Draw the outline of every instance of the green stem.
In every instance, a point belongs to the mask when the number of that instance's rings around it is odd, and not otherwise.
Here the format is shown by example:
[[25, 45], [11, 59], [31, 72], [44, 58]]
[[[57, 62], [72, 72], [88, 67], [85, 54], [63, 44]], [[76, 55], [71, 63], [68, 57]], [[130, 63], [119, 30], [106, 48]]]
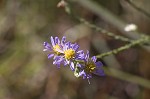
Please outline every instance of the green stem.
[[130, 48], [136, 45], [141, 45], [139, 44], [145, 43], [150, 41], [150, 38], [148, 36], [144, 36], [140, 38], [140, 39], [132, 41], [132, 42], [123, 46], [108, 52], [106, 52], [96, 56], [98, 58], [102, 58], [109, 55], [114, 54], [116, 54], [120, 52]]
[[108, 36], [112, 37], [117, 40], [120, 40], [125, 42], [129, 42], [133, 41], [128, 38], [118, 35], [115, 34], [106, 30], [95, 25], [90, 23], [83, 18], [79, 17], [78, 16], [78, 20], [82, 23], [83, 23], [91, 28], [95, 29], [95, 30]]
[[72, 10], [70, 7], [70, 6], [67, 2], [67, 6], [66, 4], [65, 9], [66, 13], [75, 18], [82, 23], [83, 23], [89, 27], [94, 29], [100, 33], [102, 33], [108, 36], [112, 37], [117, 40], [120, 40], [126, 42], [132, 42], [132, 40], [130, 40], [130, 39], [123, 36], [117, 35], [114, 33], [108, 31], [95, 25], [90, 23], [83, 18], [81, 17], [79, 17], [75, 15], [73, 15]]

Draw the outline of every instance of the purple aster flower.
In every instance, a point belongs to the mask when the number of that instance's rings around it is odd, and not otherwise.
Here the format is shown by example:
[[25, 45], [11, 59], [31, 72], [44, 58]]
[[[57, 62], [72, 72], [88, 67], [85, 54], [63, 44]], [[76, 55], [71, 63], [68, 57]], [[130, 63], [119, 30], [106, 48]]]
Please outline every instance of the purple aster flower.
[[94, 56], [91, 58], [89, 58], [89, 51], [87, 51], [87, 54], [85, 56], [85, 60], [83, 61], [86, 61], [82, 64], [76, 64], [78, 65], [76, 70], [75, 75], [77, 77], [81, 77], [82, 75], [83, 79], [88, 79], [88, 82], [91, 77], [92, 79], [92, 73], [97, 75], [100, 76], [104, 76], [104, 70], [102, 68], [103, 65], [100, 61], [96, 62], [97, 59], [96, 56]]
[[53, 38], [51, 35], [51, 44], [50, 44], [46, 42], [44, 42], [44, 47], [45, 47], [43, 51], [49, 51], [50, 53], [48, 54], [48, 58], [50, 58], [55, 57], [52, 59], [54, 59], [53, 63], [55, 66], [56, 64], [59, 69], [61, 63], [64, 63], [65, 67], [66, 65], [70, 65], [71, 70], [75, 71], [74, 70], [75, 66], [75, 61], [78, 60], [84, 59], [84, 54], [82, 50], [79, 51], [78, 48], [79, 50], [79, 45], [75, 43], [75, 44], [70, 43], [72, 42], [67, 42], [66, 44], [65, 40], [66, 42], [66, 37], [63, 37], [61, 41], [60, 41], [58, 37]]
[[84, 54], [82, 50], [78, 51], [79, 47], [79, 45], [75, 43], [75, 44], [70, 43], [72, 42], [69, 42], [65, 43], [62, 49], [58, 49], [57, 51], [63, 55], [61, 56], [56, 56], [56, 60], [57, 59], [55, 63], [53, 64], [60, 65], [61, 62], [64, 62], [65, 67], [66, 65], [70, 65], [71, 70], [74, 71], [75, 67], [75, 61], [78, 60], [83, 60], [84, 58]]
[[56, 64], [59, 69], [62, 62], [65, 65], [63, 66], [69, 65], [72, 71], [74, 71], [74, 75], [77, 77], [83, 77], [83, 79], [88, 79], [88, 82], [91, 77], [92, 79], [92, 74], [97, 74], [95, 75], [103, 76], [104, 74], [104, 72], [102, 68], [103, 64], [100, 61], [96, 62], [97, 59], [96, 56], [94, 56], [91, 58], [89, 58], [89, 52], [88, 50], [86, 54], [84, 54], [83, 50], [79, 50], [79, 45], [75, 43], [73, 45], [71, 42], [67, 42], [66, 44], [66, 37], [62, 37], [61, 42], [58, 37], [53, 38], [51, 35], [50, 41], [51, 39], [51, 44], [47, 43], [49, 42], [44, 42], [44, 50], [42, 51], [49, 51], [48, 58], [52, 58], [52, 56], [54, 60], [53, 63], [55, 66]]
[[43, 51], [48, 51], [51, 53], [47, 55], [49, 56], [48, 57], [49, 59], [53, 57], [54, 56], [62, 54], [56, 50], [61, 50], [63, 47], [65, 43], [66, 39], [67, 38], [63, 36], [61, 42], [58, 37], [53, 38], [51, 35], [50, 41], [51, 39], [51, 44], [47, 43], [49, 42], [44, 42], [44, 44], [43, 44], [45, 48], [44, 49]]

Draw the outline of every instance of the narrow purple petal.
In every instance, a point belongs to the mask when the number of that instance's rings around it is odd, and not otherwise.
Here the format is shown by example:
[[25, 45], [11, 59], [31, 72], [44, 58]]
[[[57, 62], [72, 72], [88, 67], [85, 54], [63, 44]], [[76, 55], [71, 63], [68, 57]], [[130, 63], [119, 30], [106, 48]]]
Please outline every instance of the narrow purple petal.
[[48, 54], [48, 59], [52, 58], [54, 55], [55, 54]]
[[65, 44], [66, 38], [67, 37], [63, 36], [61, 42], [62, 46], [63, 45]]
[[103, 66], [102, 62], [99, 61], [94, 64], [96, 64], [96, 68], [101, 68]]
[[69, 42], [65, 43], [65, 44], [63, 48], [64, 51], [68, 49], [69, 47], [68, 48]]
[[53, 62], [54, 65], [60, 65], [61, 63], [64, 59], [61, 57], [56, 57], [54, 61]]
[[47, 42], [44, 42], [43, 45], [46, 46], [47, 44]]
[[78, 57], [84, 57], [84, 53], [82, 54], [78, 54]]
[[77, 50], [77, 53], [82, 54], [84, 54], [84, 51], [83, 50], [79, 50], [78, 52]]
[[102, 69], [96, 69], [93, 73], [99, 76], [105, 76], [104, 70]]
[[65, 61], [64, 62], [64, 66], [67, 66], [68, 63]]
[[79, 45], [75, 44], [74, 43], [73, 48], [76, 52], [79, 48]]
[[56, 64], [58, 69], [59, 67], [60, 69], [60, 64]]
[[70, 67], [73, 72], [75, 70], [74, 65], [73, 61], [72, 63], [71, 61]]
[[56, 56], [58, 55], [54, 56], [54, 60], [56, 60], [60, 58], [61, 57], [63, 56]]
[[53, 64], [56, 65], [57, 61], [55, 60], [54, 59]]
[[95, 63], [97, 59], [96, 56], [94, 56], [90, 59]]
[[103, 65], [102, 62], [99, 61], [95, 63], [96, 65], [96, 69], [93, 73], [100, 76], [104, 76], [105, 74], [103, 69], [102, 68]]
[[85, 71], [84, 70], [78, 73], [80, 74], [77, 76], [80, 76], [78, 77], [83, 76], [83, 80], [86, 75]]
[[89, 79], [92, 78], [92, 74], [88, 74], [83, 70], [79, 72], [78, 77], [82, 76], [84, 80], [85, 79]]
[[52, 47], [51, 46], [48, 42], [44, 42], [43, 44], [45, 48], [44, 51], [46, 51], [46, 49], [52, 51]]
[[51, 40], [52, 46], [55, 46], [55, 43], [53, 37], [51, 35]]
[[63, 51], [67, 50], [67, 48], [66, 43], [63, 47]]
[[85, 56], [85, 60], [88, 61], [89, 57], [89, 51], [87, 49], [87, 52]]
[[79, 59], [83, 60], [85, 58], [84, 55], [83, 50], [79, 50], [81, 51], [78, 51], [76, 55], [77, 59]]
[[68, 42], [67, 47], [67, 49], [71, 48], [71, 42]]
[[58, 37], [55, 37], [55, 44], [60, 44], [60, 41]]
[[75, 59], [80, 60], [84, 60], [84, 55], [82, 54], [76, 54]]
[[65, 59], [62, 57], [58, 59], [57, 62], [58, 63], [60, 63]]
[[82, 68], [83, 66], [81, 64], [77, 63], [77, 67], [78, 67]]
[[64, 60], [63, 56], [55, 56], [54, 59], [55, 60], [55, 64], [59, 64]]
[[63, 56], [54, 56], [54, 60], [53, 63], [54, 65], [61, 64], [62, 60], [63, 62], [64, 60]]

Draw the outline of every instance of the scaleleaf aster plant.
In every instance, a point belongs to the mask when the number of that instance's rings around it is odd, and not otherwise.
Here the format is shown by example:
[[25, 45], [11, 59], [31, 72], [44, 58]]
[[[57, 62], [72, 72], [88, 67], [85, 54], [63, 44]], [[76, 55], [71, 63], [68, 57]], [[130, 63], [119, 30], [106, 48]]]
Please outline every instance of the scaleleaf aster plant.
[[71, 70], [73, 71], [75, 76], [78, 77], [82, 77], [84, 79], [88, 79], [88, 82], [91, 77], [92, 79], [92, 74], [95, 74], [99, 76], [104, 76], [104, 70], [102, 68], [103, 64], [100, 61], [96, 62], [97, 59], [96, 56], [94, 56], [90, 58], [89, 56], [89, 52], [88, 50], [86, 54], [84, 54], [83, 50], [79, 50], [79, 45], [75, 43], [67, 42], [66, 43], [66, 38], [64, 35], [60, 41], [58, 37], [52, 37], [51, 35], [50, 41], [51, 39], [51, 44], [47, 43], [49, 42], [44, 42], [44, 50], [42, 51], [47, 51], [49, 52], [48, 57], [49, 59], [53, 57], [54, 61], [53, 62], [54, 66], [55, 64], [59, 69], [61, 64], [65, 65], [63, 66], [70, 66]]

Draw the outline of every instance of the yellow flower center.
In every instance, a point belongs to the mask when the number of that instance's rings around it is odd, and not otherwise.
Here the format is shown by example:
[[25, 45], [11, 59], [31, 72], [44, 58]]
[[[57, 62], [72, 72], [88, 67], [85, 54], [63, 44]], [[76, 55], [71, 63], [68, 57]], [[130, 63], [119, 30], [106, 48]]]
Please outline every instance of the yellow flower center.
[[94, 71], [96, 67], [96, 66], [94, 62], [89, 62], [85, 67], [85, 71], [88, 73], [90, 73]]
[[53, 45], [53, 49], [55, 53], [55, 54], [59, 55], [61, 53], [57, 51], [57, 49], [61, 49], [59, 45], [57, 43], [54, 47]]
[[72, 49], [69, 49], [64, 52], [65, 58], [65, 59], [69, 60], [74, 57], [75, 53], [76, 52]]

